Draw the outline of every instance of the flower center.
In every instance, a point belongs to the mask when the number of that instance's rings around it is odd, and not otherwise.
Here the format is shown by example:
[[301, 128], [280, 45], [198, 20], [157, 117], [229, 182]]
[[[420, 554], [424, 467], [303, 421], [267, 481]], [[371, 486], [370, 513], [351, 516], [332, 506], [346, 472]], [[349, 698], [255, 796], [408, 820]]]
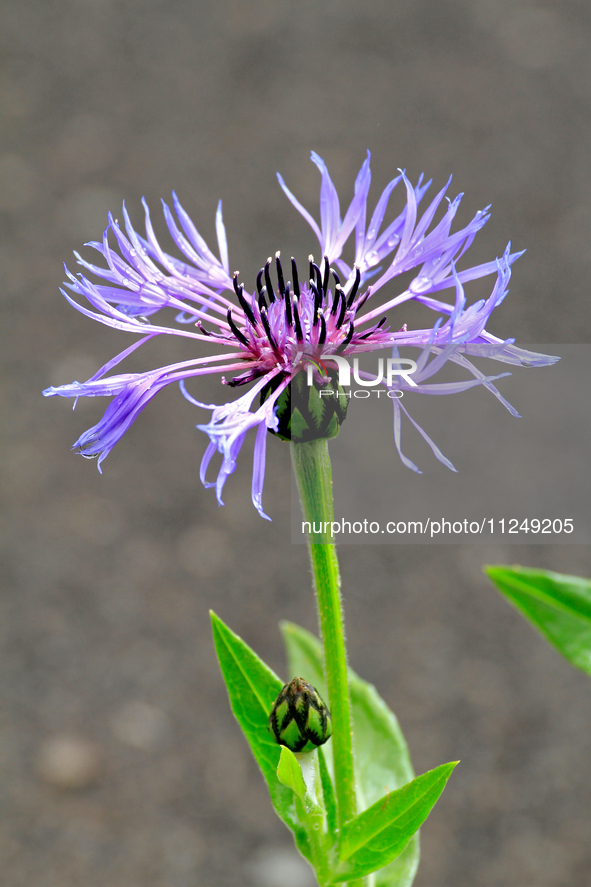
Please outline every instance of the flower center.
[[[343, 285], [337, 271], [331, 268], [326, 255], [318, 266], [312, 255], [308, 257], [308, 279], [301, 282], [296, 260], [291, 257], [291, 279], [286, 281], [279, 251], [274, 258], [276, 284], [272, 281], [271, 270], [273, 259], [269, 258], [256, 277], [256, 295], [249, 296], [244, 290], [244, 285], [238, 282], [238, 271], [233, 276], [233, 285], [243, 318], [234, 318], [231, 307], [226, 314], [232, 337], [252, 364], [250, 371], [226, 383], [232, 385], [244, 384], [277, 367], [284, 374], [292, 375], [309, 364], [326, 371], [321, 358], [341, 354], [356, 341], [360, 342], [371, 337], [374, 332], [380, 331], [385, 319], [370, 330], [355, 334], [354, 318], [371, 293], [368, 289], [363, 295], [359, 291], [361, 276], [359, 268], [354, 266], [355, 274]], [[334, 284], [334, 291], [328, 287], [332, 277]]]

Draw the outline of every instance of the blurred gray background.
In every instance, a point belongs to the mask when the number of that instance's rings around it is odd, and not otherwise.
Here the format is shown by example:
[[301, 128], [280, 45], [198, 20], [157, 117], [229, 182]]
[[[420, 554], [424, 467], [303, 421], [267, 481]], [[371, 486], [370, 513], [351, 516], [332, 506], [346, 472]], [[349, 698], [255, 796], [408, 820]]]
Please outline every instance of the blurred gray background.
[[[206, 418], [172, 389], [156, 398], [104, 464], [104, 475], [70, 451], [71, 443], [101, 416], [102, 403], [41, 399], [43, 387], [86, 377], [132, 340], [78, 315], [58, 293], [63, 264], [85, 240], [101, 237], [109, 208], [118, 213], [124, 197], [139, 227], [141, 195], [147, 196], [162, 232], [157, 202], [176, 190], [205, 238], [213, 242], [216, 201], [223, 197], [231, 263], [249, 284], [268, 255], [278, 249], [304, 258], [315, 243], [275, 182], [277, 169], [307, 206], [317, 212], [319, 177], [309, 158], [311, 148], [322, 154], [346, 200], [367, 148], [373, 150], [373, 198], [402, 165], [414, 180], [423, 171], [439, 186], [454, 173], [451, 193], [466, 192], [460, 222], [492, 201], [494, 216], [470, 251], [475, 263], [499, 255], [508, 239], [528, 253], [515, 265], [510, 295], [489, 326], [493, 333], [527, 342], [590, 342], [589, 275], [591, 264], [591, 7], [582, 0], [523, 2], [516, 0], [218, 0], [8, 0], [2, 4], [0, 199], [4, 383], [2, 390], [3, 556], [0, 868], [6, 887], [307, 887], [309, 883], [229, 711], [210, 638], [207, 610], [212, 607], [284, 676], [286, 670], [276, 622], [282, 617], [315, 627], [305, 550], [289, 543], [289, 448], [270, 440], [265, 503], [274, 523], [262, 522], [250, 504], [249, 446], [227, 488], [225, 509], [199, 483], [198, 466], [207, 440], [193, 426]], [[419, 772], [454, 758], [463, 761], [424, 829], [418, 887], [585, 887], [591, 867], [591, 686], [519, 620], [480, 575], [483, 562], [515, 562], [590, 575], [589, 549], [575, 546], [472, 546], [346, 546], [341, 555], [351, 661], [397, 712]], [[193, 355], [189, 345], [169, 339], [153, 343], [132, 366], [147, 368]], [[193, 390], [206, 401], [228, 393], [214, 380]], [[393, 459], [392, 474], [407, 470]]]

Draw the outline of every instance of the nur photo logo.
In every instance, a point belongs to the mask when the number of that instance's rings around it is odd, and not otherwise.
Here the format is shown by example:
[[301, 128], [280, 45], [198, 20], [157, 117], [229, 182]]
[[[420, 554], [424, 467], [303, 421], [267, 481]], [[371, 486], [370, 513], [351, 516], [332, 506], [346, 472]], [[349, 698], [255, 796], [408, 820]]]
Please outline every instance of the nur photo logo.
[[[408, 358], [393, 357], [387, 358], [385, 362], [386, 366], [384, 374], [384, 359], [379, 357], [377, 375], [373, 376], [359, 369], [359, 359], [354, 357], [352, 369], [349, 362], [345, 357], [337, 355], [325, 356], [319, 367], [314, 363], [307, 364], [306, 379], [308, 387], [313, 387], [315, 373], [322, 369], [326, 375], [332, 378], [333, 374], [329, 374], [325, 362], [332, 361], [337, 364], [338, 388], [323, 387], [319, 392], [321, 397], [337, 396], [344, 392], [346, 397], [366, 398], [371, 396], [370, 388], [376, 388], [375, 393], [379, 396], [385, 392], [389, 398], [399, 398], [403, 397], [403, 391], [394, 386], [404, 380], [410, 387], [418, 387], [411, 375], [417, 371], [417, 362]], [[353, 376], [353, 380], [361, 389], [352, 389], [351, 368]], [[375, 386], [386, 386], [381, 388]]]

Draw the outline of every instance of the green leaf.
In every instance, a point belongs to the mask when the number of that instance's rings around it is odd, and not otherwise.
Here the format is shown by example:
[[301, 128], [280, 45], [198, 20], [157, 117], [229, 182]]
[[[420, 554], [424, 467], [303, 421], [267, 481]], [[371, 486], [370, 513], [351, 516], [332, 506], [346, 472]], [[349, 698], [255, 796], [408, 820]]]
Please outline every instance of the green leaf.
[[211, 611], [212, 628], [217, 655], [230, 700], [233, 713], [244, 733], [268, 786], [272, 802], [277, 813], [293, 832], [299, 849], [306, 858], [311, 859], [310, 844], [304, 827], [297, 816], [295, 793], [278, 779], [277, 774], [281, 750], [268, 731], [268, 718], [272, 705], [284, 685], [278, 676], [261, 661], [257, 655]]
[[[414, 774], [406, 742], [395, 716], [379, 695], [374, 686], [353, 675], [350, 684], [353, 711], [354, 737], [356, 756], [357, 778], [367, 804], [375, 803], [385, 791], [398, 789], [413, 780]], [[377, 872], [377, 887], [410, 887], [416, 874], [420, 858], [419, 835], [417, 831], [405, 849], [385, 868]]]
[[521, 567], [490, 566], [485, 568], [486, 573], [500, 591], [571, 664], [591, 675], [591, 580], [552, 572]]
[[336, 834], [337, 824], [337, 808], [334, 788], [331, 776], [326, 761], [325, 755], [326, 745], [317, 749], [319, 768], [328, 833], [332, 835]]
[[419, 859], [419, 834], [417, 831], [410, 840], [405, 849], [387, 866], [376, 872], [375, 887], [409, 887], [413, 882], [417, 871]]
[[304, 801], [307, 790], [300, 765], [293, 752], [285, 747], [281, 747], [280, 759], [277, 770], [277, 776], [281, 783], [289, 788], [298, 795], [302, 801]]
[[[388, 791], [393, 791], [410, 782], [414, 775], [407, 746], [396, 718], [371, 684], [364, 681], [349, 669], [353, 724], [355, 763], [359, 802], [362, 809], [374, 803]], [[284, 622], [281, 627], [288, 654], [290, 675], [302, 677], [314, 685], [326, 700], [327, 694], [323, 669], [321, 644], [313, 634], [292, 623]], [[415, 834], [405, 850], [389, 865], [377, 874], [376, 887], [410, 887], [415, 876], [419, 860], [419, 835]], [[336, 807], [330, 801], [325, 788], [324, 794], [327, 814], [336, 813]], [[331, 742], [322, 747], [332, 769]]]
[[452, 762], [436, 768], [418, 777], [402, 788], [389, 793], [373, 805], [343, 826], [339, 842], [339, 855], [341, 862], [333, 878], [334, 883], [363, 877], [387, 865], [405, 848], [411, 837], [426, 819], [442, 792], [457, 762]]
[[355, 745], [359, 750], [356, 755], [357, 777], [362, 789], [366, 805], [370, 805], [382, 797], [384, 793], [398, 788], [412, 780], [414, 775], [407, 746], [396, 718], [379, 695], [376, 688], [350, 671], [350, 685], [353, 713], [354, 737]]

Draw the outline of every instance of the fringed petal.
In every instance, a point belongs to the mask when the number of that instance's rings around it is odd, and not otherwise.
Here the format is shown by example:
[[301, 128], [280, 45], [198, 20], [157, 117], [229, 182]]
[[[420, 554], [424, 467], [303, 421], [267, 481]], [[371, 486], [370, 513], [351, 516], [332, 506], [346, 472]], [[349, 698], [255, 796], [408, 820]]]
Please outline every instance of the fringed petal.
[[260, 422], [257, 432], [254, 449], [253, 462], [252, 487], [252, 501], [260, 516], [267, 520], [272, 520], [263, 510], [262, 505], [262, 495], [265, 475], [266, 453], [266, 448], [268, 433], [266, 423]]

